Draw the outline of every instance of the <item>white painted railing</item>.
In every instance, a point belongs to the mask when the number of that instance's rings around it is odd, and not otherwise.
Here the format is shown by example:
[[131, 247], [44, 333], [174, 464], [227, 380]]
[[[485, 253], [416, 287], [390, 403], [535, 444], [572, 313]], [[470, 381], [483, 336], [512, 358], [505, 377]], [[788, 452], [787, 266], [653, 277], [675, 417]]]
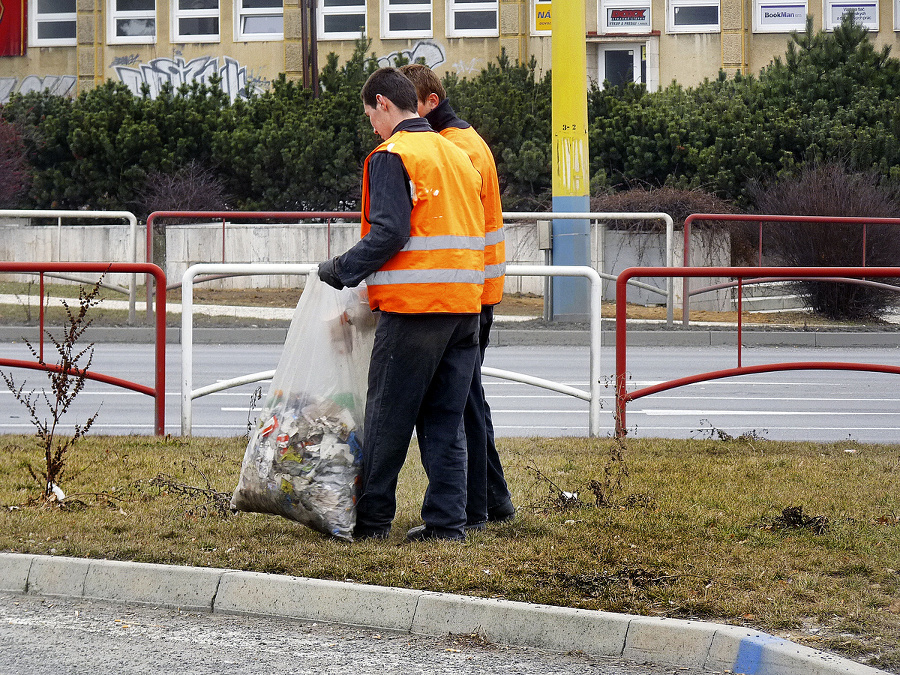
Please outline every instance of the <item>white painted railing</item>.
[[[227, 274], [243, 275], [288, 274], [312, 274], [318, 269], [316, 264], [196, 264], [187, 269], [182, 278], [181, 385], [181, 435], [191, 436], [193, 399], [245, 384], [272, 379], [274, 370], [244, 375], [195, 389], [193, 383], [193, 280], [200, 275]], [[508, 265], [505, 274], [513, 276], [547, 276], [586, 277], [590, 282], [590, 384], [588, 392], [566, 385], [519, 373], [491, 368], [482, 368], [483, 375], [505, 379], [548, 389], [587, 401], [589, 405], [589, 435], [595, 437], [600, 435], [601, 386], [600, 379], [601, 336], [601, 307], [602, 283], [600, 275], [591, 267], [572, 266]]]

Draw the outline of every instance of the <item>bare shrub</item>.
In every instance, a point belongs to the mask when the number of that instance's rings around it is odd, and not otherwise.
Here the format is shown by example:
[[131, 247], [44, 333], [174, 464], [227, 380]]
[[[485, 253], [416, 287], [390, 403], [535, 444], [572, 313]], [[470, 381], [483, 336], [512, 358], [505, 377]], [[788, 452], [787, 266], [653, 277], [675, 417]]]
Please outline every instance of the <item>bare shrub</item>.
[[0, 113], [0, 208], [16, 208], [29, 187], [30, 182], [25, 152], [25, 147], [22, 132], [18, 125], [5, 121]]
[[[35, 429], [37, 445], [44, 455], [43, 469], [29, 464], [25, 467], [30, 475], [42, 485], [41, 501], [61, 505], [66, 497], [59, 486], [66, 471], [67, 455], [88, 432], [99, 414], [99, 410], [88, 418], [83, 424], [75, 423], [73, 436], [65, 436], [57, 432], [71, 405], [84, 387], [93, 357], [93, 343], [83, 348], [77, 344], [91, 323], [87, 316], [90, 309], [100, 303], [99, 293], [102, 278], [87, 292], [84, 287], [79, 287], [79, 305], [76, 312], [63, 300], [66, 316], [66, 324], [59, 340], [47, 331], [47, 336], [52, 342], [59, 357], [55, 366], [45, 371], [50, 387], [50, 393], [43, 389], [39, 392], [34, 390], [26, 391], [24, 381], [17, 386], [12, 376], [0, 371], [0, 376], [15, 399], [27, 409], [30, 420]], [[39, 363], [46, 365], [36, 349], [26, 340], [27, 347]]]
[[[730, 203], [700, 189], [679, 189], [667, 186], [657, 188], [637, 186], [628, 190], [593, 196], [590, 201], [590, 207], [593, 212], [628, 213], [666, 213], [672, 218], [676, 229], [683, 229], [684, 222], [689, 215], [698, 213], [729, 214], [735, 212], [735, 207]], [[745, 240], [732, 234], [742, 232], [733, 223], [726, 221], [701, 220], [692, 226], [692, 238], [699, 238], [706, 249], [732, 260], [737, 254], [734, 247]], [[638, 233], [663, 232], [666, 226], [659, 220], [611, 220], [606, 222], [609, 229]], [[645, 243], [638, 243], [639, 260], [643, 260]]]
[[[808, 165], [795, 177], [753, 186], [750, 192], [759, 214], [867, 217], [896, 217], [900, 206], [897, 191], [882, 185], [874, 174], [852, 173], [837, 162], [821, 165]], [[822, 222], [796, 223], [764, 223], [763, 248], [773, 263], [788, 266], [815, 266], [819, 267], [862, 266], [864, 246], [867, 266], [893, 266], [900, 257], [900, 232], [892, 225], [867, 225], [865, 232], [860, 224], [837, 224]], [[897, 300], [897, 293], [856, 284], [798, 280], [796, 287], [816, 313], [834, 320], [860, 320], [878, 318]], [[882, 282], [897, 284], [897, 279], [877, 279]]]
[[[710, 193], [697, 189], [689, 190], [667, 187], [653, 188], [634, 187], [628, 190], [593, 196], [590, 200], [590, 210], [597, 212], [662, 212], [671, 216], [676, 226], [681, 226], [689, 215], [697, 213], [716, 213], [729, 214], [735, 212], [732, 203], [723, 200]], [[610, 228], [645, 231], [649, 228], [656, 229], [660, 227], [659, 221], [626, 221], [622, 220], [609, 222]], [[721, 222], [703, 221], [703, 227], [723, 226]]]
[[173, 173], [155, 171], [148, 173], [142, 193], [135, 203], [138, 211], [143, 218], [156, 211], [222, 211], [228, 209], [228, 199], [226, 195], [223, 181], [216, 176], [213, 170], [196, 160], [191, 161]]

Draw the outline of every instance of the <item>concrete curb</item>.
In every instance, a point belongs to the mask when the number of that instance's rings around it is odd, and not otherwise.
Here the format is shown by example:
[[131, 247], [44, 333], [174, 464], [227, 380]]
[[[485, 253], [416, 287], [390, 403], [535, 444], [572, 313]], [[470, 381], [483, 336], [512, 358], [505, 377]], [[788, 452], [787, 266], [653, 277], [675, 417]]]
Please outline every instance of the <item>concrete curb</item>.
[[634, 661], [755, 675], [886, 675], [883, 671], [751, 629], [703, 622], [639, 616], [332, 581], [221, 569], [214, 569], [0, 552], [0, 591], [21, 594], [54, 596], [202, 610], [218, 613], [276, 616], [436, 636], [479, 633], [490, 642], [562, 652], [577, 650], [592, 656], [617, 657]]

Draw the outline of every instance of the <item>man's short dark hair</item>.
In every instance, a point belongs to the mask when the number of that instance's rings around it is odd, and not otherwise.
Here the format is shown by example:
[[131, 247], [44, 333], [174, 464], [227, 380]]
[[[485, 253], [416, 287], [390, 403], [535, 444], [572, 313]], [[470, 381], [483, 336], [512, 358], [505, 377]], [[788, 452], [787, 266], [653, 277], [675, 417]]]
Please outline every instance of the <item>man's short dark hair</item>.
[[422, 64], [409, 64], [401, 66], [399, 70], [408, 78], [412, 81], [416, 88], [418, 100], [424, 102], [427, 100], [429, 95], [433, 93], [437, 95], [439, 103], [447, 98], [446, 92], [440, 80], [434, 71], [427, 66]]
[[418, 104], [416, 89], [412, 82], [396, 68], [385, 67], [377, 70], [369, 76], [361, 91], [361, 97], [365, 105], [374, 108], [377, 104], [376, 96], [380, 94], [389, 100], [402, 111], [417, 113], [418, 109]]

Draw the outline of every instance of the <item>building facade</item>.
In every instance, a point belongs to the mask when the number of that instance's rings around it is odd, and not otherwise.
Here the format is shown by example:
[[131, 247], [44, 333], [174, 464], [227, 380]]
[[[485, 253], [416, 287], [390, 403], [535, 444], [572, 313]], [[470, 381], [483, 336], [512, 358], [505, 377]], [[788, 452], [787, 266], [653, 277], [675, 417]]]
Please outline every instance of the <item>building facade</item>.
[[[16, 92], [43, 90], [73, 96], [108, 79], [121, 81], [137, 93], [144, 83], [155, 93], [164, 82], [179, 84], [218, 74], [231, 97], [244, 96], [252, 89], [265, 90], [279, 73], [304, 81], [329, 52], [348, 57], [360, 37], [365, 37], [382, 65], [390, 65], [397, 55], [423, 60], [440, 74], [453, 71], [461, 77], [473, 76], [505, 50], [510, 59], [526, 62], [533, 56], [541, 73], [551, 68], [552, 4], [544, 0], [0, 0], [0, 104]], [[806, 15], [812, 15], [814, 30], [830, 29], [850, 10], [868, 27], [874, 44], [897, 46], [900, 33], [900, 0], [586, 0], [586, 43], [588, 78], [597, 82], [643, 81], [651, 92], [675, 80], [687, 87], [717, 76], [719, 71], [755, 73], [785, 51], [791, 30], [805, 30]]]

